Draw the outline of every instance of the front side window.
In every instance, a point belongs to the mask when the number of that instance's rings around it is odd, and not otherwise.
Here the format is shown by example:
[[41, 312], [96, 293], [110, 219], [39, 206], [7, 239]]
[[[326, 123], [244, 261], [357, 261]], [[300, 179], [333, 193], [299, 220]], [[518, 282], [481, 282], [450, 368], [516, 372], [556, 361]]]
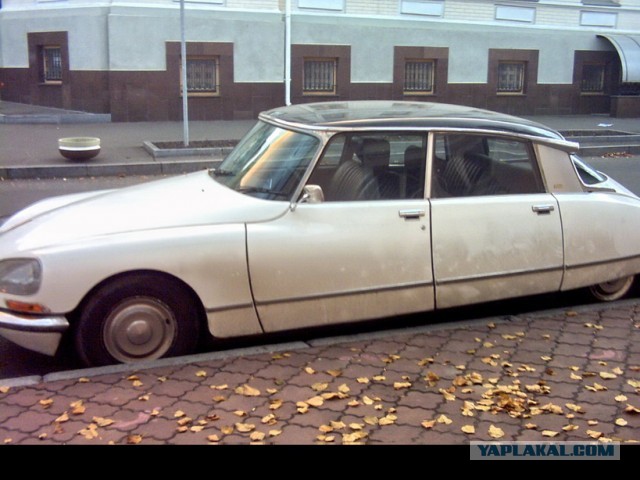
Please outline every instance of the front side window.
[[600, 94], [604, 92], [605, 74], [605, 66], [601, 64], [585, 64], [582, 71], [581, 90], [582, 93], [591, 94]]
[[269, 200], [290, 200], [319, 148], [320, 140], [313, 136], [280, 128], [264, 122], [258, 122], [212, 174], [217, 181], [241, 193]]
[[523, 94], [525, 90], [525, 74], [526, 66], [525, 62], [500, 62], [498, 65], [498, 77], [497, 92], [504, 94]]
[[437, 134], [434, 143], [432, 181], [432, 197], [441, 198], [490, 195], [541, 193], [544, 189], [532, 148], [529, 142], [503, 137], [454, 133]]
[[409, 60], [405, 63], [404, 84], [404, 94], [434, 94], [434, 80], [435, 62], [432, 60]]
[[304, 60], [303, 81], [303, 93], [314, 95], [330, 95], [336, 93], [336, 89], [337, 59], [310, 58]]
[[424, 169], [426, 157], [426, 134], [358, 132], [350, 134], [337, 134], [330, 141], [307, 183], [321, 188], [325, 201], [354, 201], [420, 199], [424, 197]]
[[62, 80], [62, 51], [60, 46], [45, 46], [41, 48], [42, 78], [43, 83], [60, 83]]

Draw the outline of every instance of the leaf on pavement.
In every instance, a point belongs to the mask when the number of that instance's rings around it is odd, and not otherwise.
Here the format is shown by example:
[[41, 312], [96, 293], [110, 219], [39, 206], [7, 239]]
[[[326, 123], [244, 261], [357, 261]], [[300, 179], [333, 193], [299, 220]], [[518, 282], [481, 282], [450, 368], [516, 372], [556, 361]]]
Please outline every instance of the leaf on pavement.
[[497, 427], [492, 424], [489, 428], [488, 432], [490, 437], [496, 439], [501, 438], [504, 436], [504, 432], [501, 428]]
[[273, 414], [269, 414], [267, 415], [262, 417], [261, 419], [261, 423], [269, 425], [273, 425], [278, 422], [277, 421], [276, 416]]
[[210, 385], [209, 387], [210, 389], [219, 390], [223, 390], [228, 389], [228, 384], [224, 384], [220, 385]]
[[65, 412], [54, 420], [57, 423], [61, 423], [69, 421], [69, 417], [67, 412]]
[[621, 418], [617, 418], [614, 423], [618, 426], [626, 426], [628, 423], [625, 419]]
[[201, 370], [195, 373], [196, 377], [205, 377], [207, 376], [207, 372], [203, 370]]
[[554, 437], [558, 435], [558, 432], [550, 430], [544, 430], [540, 433], [545, 437]]
[[74, 415], [80, 415], [84, 413], [86, 409], [86, 408], [83, 404], [83, 400], [77, 400], [79, 401], [72, 402], [70, 405], [71, 409], [72, 407], [71, 413]]
[[625, 413], [634, 414], [640, 414], [640, 408], [634, 406], [629, 404], [628, 403], [625, 409]]
[[316, 373], [316, 372], [313, 368], [309, 367], [305, 367], [304, 370], [306, 373], [311, 375]]
[[436, 420], [425, 420], [420, 424], [426, 429], [430, 429], [434, 427], [436, 423]]
[[571, 374], [570, 372], [570, 378], [574, 380], [581, 380], [583, 377], [579, 375], [572, 372]]
[[475, 432], [475, 427], [472, 425], [465, 425], [461, 427], [461, 431], [466, 434], [474, 434]]
[[368, 436], [367, 432], [361, 431], [355, 431], [357, 432], [350, 433], [346, 433], [342, 435], [342, 439], [343, 443], [351, 444], [352, 443], [356, 443], [362, 440]]
[[359, 377], [356, 379], [358, 383], [363, 384], [369, 384], [370, 382], [369, 378], [365, 377]]
[[98, 425], [100, 427], [106, 427], [111, 425], [115, 422], [111, 419], [103, 418], [104, 417], [99, 417], [93, 416], [92, 421]]
[[143, 439], [142, 435], [136, 434], [132, 434], [127, 437], [127, 443], [129, 444], [136, 445], [141, 443]]
[[283, 403], [283, 400], [279, 399], [274, 399], [270, 401], [269, 408], [271, 410], [276, 410], [282, 407]]
[[445, 424], [448, 425], [452, 423], [453, 422], [450, 418], [443, 414], [441, 414], [436, 420], [437, 423]]
[[395, 390], [399, 390], [405, 388], [409, 388], [412, 386], [411, 382], [394, 382], [393, 386]]
[[324, 401], [324, 399], [320, 396], [314, 396], [304, 402], [305, 403], [311, 406], [315, 407], [319, 407], [323, 405]]
[[599, 376], [603, 379], [613, 379], [617, 378], [617, 376], [616, 374], [602, 371], [600, 373], [599, 371]]
[[627, 379], [627, 384], [635, 388], [640, 388], [640, 380], [636, 380], [630, 379], [628, 381]]
[[587, 432], [586, 432], [589, 437], [596, 439], [598, 439], [603, 436], [603, 433], [601, 432], [596, 431], [592, 430], [587, 430]]
[[590, 391], [597, 392], [602, 391], [606, 391], [607, 389], [608, 388], [604, 386], [595, 382], [594, 382], [593, 386], [587, 385], [585, 385], [585, 388]]
[[538, 428], [538, 426], [536, 424], [532, 423], [527, 423], [526, 425], [525, 423], [525, 428], [529, 430], [534, 430]]
[[53, 403], [53, 399], [47, 398], [49, 399], [43, 399], [38, 402], [39, 404], [45, 408], [45, 409], [50, 407]]
[[246, 384], [238, 387], [235, 389], [235, 393], [238, 394], [245, 396], [253, 397], [258, 396], [260, 395], [260, 391], [257, 389]]
[[584, 409], [580, 406], [570, 403], [566, 403], [565, 406], [569, 409], [577, 413], [584, 413]]
[[338, 377], [342, 375], [342, 371], [333, 369], [335, 370], [327, 370], [326, 373], [334, 377]]
[[10, 388], [11, 387], [5, 386], [0, 386], [0, 393], [4, 394], [9, 392]]
[[247, 433], [252, 431], [256, 428], [254, 424], [242, 423], [236, 423], [235, 426], [236, 430], [242, 433]]
[[220, 439], [218, 435], [214, 434], [207, 436], [207, 441], [211, 442], [212, 443], [216, 443], [220, 441]]
[[86, 428], [81, 429], [78, 433], [78, 434], [82, 435], [85, 439], [90, 440], [98, 437], [98, 433], [97, 430], [98, 426], [94, 423], [90, 423]]
[[263, 441], [266, 435], [265, 433], [259, 431], [255, 431], [250, 434], [250, 440], [256, 442]]
[[573, 431], [579, 429], [579, 426], [574, 424], [569, 424], [562, 427], [563, 432], [564, 431]]
[[444, 397], [446, 401], [452, 401], [456, 400], [456, 396], [448, 390], [442, 389], [442, 387], [439, 391]]

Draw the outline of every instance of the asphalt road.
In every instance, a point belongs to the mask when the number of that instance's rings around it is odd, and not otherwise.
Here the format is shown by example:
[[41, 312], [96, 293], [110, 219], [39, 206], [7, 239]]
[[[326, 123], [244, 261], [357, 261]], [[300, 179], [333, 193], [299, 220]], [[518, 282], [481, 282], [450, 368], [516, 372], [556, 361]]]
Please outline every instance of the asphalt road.
[[[0, 219], [9, 215], [40, 199], [57, 195], [104, 189], [112, 189], [149, 181], [160, 177], [133, 176], [131, 177], [110, 177], [76, 178], [49, 180], [8, 180], [0, 181]], [[571, 295], [555, 295], [523, 299], [492, 305], [454, 310], [436, 315], [426, 314], [413, 316], [389, 322], [375, 322], [366, 327], [371, 329], [393, 327], [398, 329], [398, 321], [402, 324], [411, 325], [416, 323], [450, 321], [505, 315], [537, 310], [578, 304], [586, 300], [583, 296]], [[34, 375], [42, 375], [55, 371], [79, 368], [78, 363], [71, 358], [61, 356], [52, 358], [29, 351], [0, 338], [0, 379]], [[640, 156], [625, 158], [590, 158], [586, 159], [591, 165], [618, 180], [635, 193], [640, 195]], [[250, 339], [251, 343], [266, 342], [270, 339]], [[229, 348], [233, 348], [238, 343], [229, 343]]]

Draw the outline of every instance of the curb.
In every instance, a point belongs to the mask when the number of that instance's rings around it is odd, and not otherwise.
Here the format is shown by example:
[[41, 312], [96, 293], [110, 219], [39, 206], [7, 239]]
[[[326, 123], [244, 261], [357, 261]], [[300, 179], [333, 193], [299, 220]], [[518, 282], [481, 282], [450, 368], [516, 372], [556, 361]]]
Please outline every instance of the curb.
[[213, 158], [204, 160], [188, 160], [114, 164], [78, 165], [52, 165], [21, 167], [0, 167], [0, 178], [11, 180], [44, 179], [89, 177], [104, 176], [143, 175], [172, 175], [193, 172], [217, 167], [221, 162], [223, 158]]
[[149, 141], [144, 141], [143, 146], [144, 148], [154, 159], [183, 156], [187, 157], [190, 156], [204, 156], [224, 158], [232, 151], [234, 147], [222, 147], [200, 148], [165, 149], [159, 149], [156, 145]]

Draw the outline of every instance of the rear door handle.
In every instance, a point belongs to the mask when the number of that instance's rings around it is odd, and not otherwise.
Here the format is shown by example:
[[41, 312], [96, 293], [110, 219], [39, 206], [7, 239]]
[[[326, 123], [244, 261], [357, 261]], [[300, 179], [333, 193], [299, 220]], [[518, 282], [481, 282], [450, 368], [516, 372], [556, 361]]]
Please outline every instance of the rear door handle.
[[540, 215], [541, 214], [548, 214], [554, 211], [554, 206], [549, 204], [545, 204], [541, 205], [533, 205], [532, 207], [532, 211]]
[[404, 210], [400, 210], [399, 212], [399, 216], [408, 220], [409, 219], [418, 219], [426, 215], [426, 210], [422, 209], [408, 209]]

